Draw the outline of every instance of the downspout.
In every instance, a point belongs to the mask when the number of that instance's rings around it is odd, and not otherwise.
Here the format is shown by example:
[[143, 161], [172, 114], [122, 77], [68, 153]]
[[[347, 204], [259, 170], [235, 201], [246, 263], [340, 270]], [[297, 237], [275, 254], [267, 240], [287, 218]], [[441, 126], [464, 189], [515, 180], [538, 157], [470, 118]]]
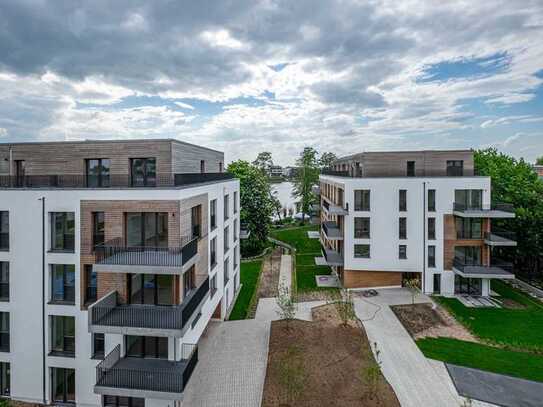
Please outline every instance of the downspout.
[[46, 319], [45, 304], [45, 294], [46, 296], [45, 287], [46, 280], [45, 257], [45, 196], [39, 199], [42, 203], [42, 373], [43, 371], [42, 379], [43, 401], [43, 405], [46, 405], [46, 338], [45, 323]]
[[422, 256], [423, 262], [423, 269], [421, 281], [421, 290], [424, 295], [425, 292], [425, 283], [426, 261], [426, 226], [427, 222], [426, 217], [426, 182], [423, 182], [423, 258]]

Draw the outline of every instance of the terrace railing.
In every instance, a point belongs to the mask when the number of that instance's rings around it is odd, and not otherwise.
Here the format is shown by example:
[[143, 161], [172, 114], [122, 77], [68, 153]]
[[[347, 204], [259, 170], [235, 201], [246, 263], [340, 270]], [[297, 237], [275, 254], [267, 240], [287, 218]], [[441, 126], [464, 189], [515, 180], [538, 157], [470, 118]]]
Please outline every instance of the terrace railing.
[[468, 204], [464, 203], [454, 202], [453, 206], [453, 210], [458, 212], [473, 211], [500, 211], [514, 213], [514, 205], [506, 203], [488, 204]]

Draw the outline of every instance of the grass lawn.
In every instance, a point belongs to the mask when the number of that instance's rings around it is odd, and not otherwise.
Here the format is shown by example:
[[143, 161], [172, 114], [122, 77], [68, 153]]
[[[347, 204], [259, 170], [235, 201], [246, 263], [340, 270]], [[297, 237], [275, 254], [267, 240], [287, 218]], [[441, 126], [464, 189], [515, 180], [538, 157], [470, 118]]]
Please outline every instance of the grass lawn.
[[532, 380], [543, 382], [543, 356], [530, 353], [510, 351], [489, 346], [450, 338], [442, 338], [426, 338], [417, 340], [417, 344], [426, 357], [454, 364], [522, 378]]
[[332, 270], [327, 266], [317, 266], [313, 258], [321, 256], [321, 249], [319, 239], [308, 239], [307, 231], [319, 231], [319, 225], [310, 225], [306, 226], [273, 231], [270, 235], [274, 238], [282, 241], [296, 248], [296, 285], [298, 291], [303, 292], [322, 290], [334, 290], [329, 288], [322, 288], [316, 286], [315, 275], [326, 275], [331, 274]]
[[262, 260], [254, 260], [256, 261], [241, 262], [240, 267], [240, 282], [242, 286], [233, 309], [228, 320], [236, 320], [245, 319], [252, 299], [255, 292], [256, 287], [261, 271]]

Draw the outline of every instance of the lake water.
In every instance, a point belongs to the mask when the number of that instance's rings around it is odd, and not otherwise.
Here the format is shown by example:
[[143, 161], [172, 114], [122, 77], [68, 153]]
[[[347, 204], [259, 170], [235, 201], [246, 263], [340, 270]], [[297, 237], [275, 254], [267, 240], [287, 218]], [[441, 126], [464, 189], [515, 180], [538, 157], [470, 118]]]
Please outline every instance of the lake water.
[[292, 214], [296, 213], [296, 203], [295, 205], [296, 199], [292, 196], [293, 184], [290, 182], [281, 182], [283, 183], [272, 184], [272, 193], [279, 199], [282, 208], [286, 208], [288, 212], [292, 211]]

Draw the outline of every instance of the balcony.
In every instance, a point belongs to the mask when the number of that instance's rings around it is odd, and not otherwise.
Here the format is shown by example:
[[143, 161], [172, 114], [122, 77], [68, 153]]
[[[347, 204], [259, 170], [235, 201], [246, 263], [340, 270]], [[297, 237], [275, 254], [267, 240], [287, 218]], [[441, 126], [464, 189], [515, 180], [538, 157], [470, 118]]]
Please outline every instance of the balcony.
[[348, 213], [348, 207], [344, 208], [335, 204], [327, 199], [328, 198], [324, 198], [322, 201], [322, 207], [328, 215], [347, 215]]
[[515, 214], [513, 205], [509, 204], [475, 205], [467, 205], [463, 203], [454, 202], [453, 207], [453, 212], [455, 216], [466, 218], [515, 218]]
[[113, 333], [117, 334], [177, 337], [182, 337], [208, 297], [209, 289], [209, 277], [207, 277], [200, 286], [190, 292], [181, 304], [170, 306], [135, 304], [119, 304], [116, 290], [110, 293], [89, 307], [89, 332], [100, 333]]
[[326, 238], [329, 240], [343, 240], [343, 234], [338, 225], [334, 222], [330, 221], [327, 221], [322, 223], [322, 228]]
[[513, 232], [495, 230], [491, 232], [484, 232], [484, 238], [485, 244], [494, 247], [504, 247], [508, 246], [510, 247], [517, 246], [516, 238], [516, 234]]
[[335, 267], [338, 266], [343, 266], [344, 264], [343, 255], [340, 253], [332, 249], [326, 248], [325, 246], [321, 245], [321, 249], [325, 263], [326, 265]]
[[198, 239], [194, 238], [190, 240], [184, 239], [186, 243], [180, 247], [159, 247], [137, 246], [126, 246], [121, 239], [115, 239], [95, 247], [96, 258], [96, 262], [93, 266], [93, 272], [139, 273], [160, 274], [176, 274], [186, 270], [196, 262], [198, 251]]
[[453, 263], [453, 272], [465, 278], [477, 278], [500, 279], [514, 279], [515, 277], [513, 273], [513, 264], [508, 262], [504, 262], [497, 259], [492, 261], [491, 265], [473, 264], [465, 264], [462, 260], [454, 258]]
[[181, 360], [177, 361], [158, 359], [149, 359], [129, 357], [121, 357], [120, 345], [116, 346], [96, 367], [96, 384], [94, 388], [95, 394], [162, 399], [167, 400], [182, 400], [184, 391], [198, 361], [198, 350], [197, 345], [183, 344]]

